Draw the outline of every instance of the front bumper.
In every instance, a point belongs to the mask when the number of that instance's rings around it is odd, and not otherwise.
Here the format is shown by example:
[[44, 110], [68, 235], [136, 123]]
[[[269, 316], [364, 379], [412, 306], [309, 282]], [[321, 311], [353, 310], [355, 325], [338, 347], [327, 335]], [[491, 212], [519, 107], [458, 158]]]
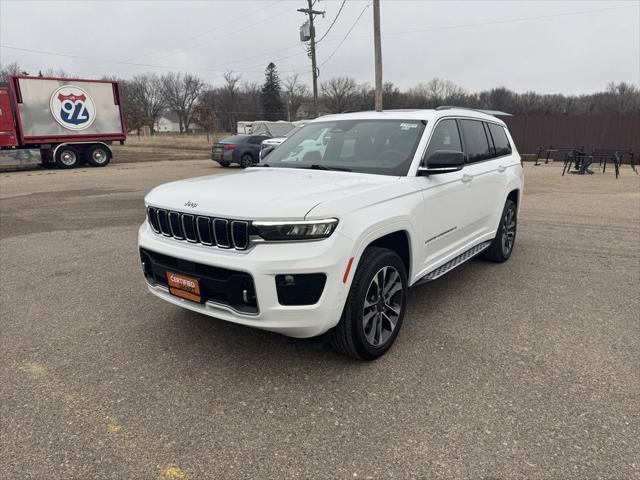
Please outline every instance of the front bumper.
[[[173, 304], [220, 319], [300, 338], [312, 337], [322, 334], [338, 323], [347, 297], [349, 282], [343, 284], [343, 276], [355, 245], [351, 240], [337, 232], [326, 240], [306, 242], [257, 244], [245, 251], [226, 250], [199, 244], [194, 244], [155, 234], [146, 221], [139, 229], [138, 243], [140, 248], [148, 251], [213, 267], [248, 273], [253, 280], [258, 312], [244, 313], [227, 305], [211, 302], [200, 304], [172, 295], [164, 285], [147, 282], [150, 291], [155, 295]], [[276, 285], [276, 275], [291, 275], [321, 273], [326, 274], [326, 283], [317, 303], [310, 305], [283, 305], [279, 303]]]

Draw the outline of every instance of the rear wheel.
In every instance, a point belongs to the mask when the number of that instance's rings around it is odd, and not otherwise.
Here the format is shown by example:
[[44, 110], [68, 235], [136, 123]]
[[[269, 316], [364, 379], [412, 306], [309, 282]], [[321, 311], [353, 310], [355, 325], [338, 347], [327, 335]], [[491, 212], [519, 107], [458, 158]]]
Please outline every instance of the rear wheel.
[[485, 259], [496, 262], [503, 262], [509, 259], [513, 250], [515, 242], [517, 227], [517, 208], [515, 203], [508, 198], [505, 204], [496, 236], [488, 249], [486, 249], [483, 255]]
[[94, 145], [89, 148], [86, 152], [86, 158], [89, 165], [93, 167], [103, 167], [109, 164], [111, 160], [111, 154], [109, 150], [103, 145]]
[[402, 324], [405, 311], [407, 294], [407, 276], [404, 264], [400, 257], [393, 251], [377, 247], [370, 247], [364, 253], [356, 271], [346, 304], [339, 323], [330, 333], [330, 342], [337, 351], [357, 359], [373, 360], [381, 356], [391, 347], [397, 336]]
[[240, 163], [241, 168], [245, 168], [250, 167], [253, 163], [253, 158], [250, 153], [246, 153], [241, 156]]
[[56, 153], [55, 158], [55, 162], [58, 167], [66, 169], [76, 168], [80, 163], [79, 155], [78, 151], [74, 148], [69, 146], [65, 146], [59, 148]]

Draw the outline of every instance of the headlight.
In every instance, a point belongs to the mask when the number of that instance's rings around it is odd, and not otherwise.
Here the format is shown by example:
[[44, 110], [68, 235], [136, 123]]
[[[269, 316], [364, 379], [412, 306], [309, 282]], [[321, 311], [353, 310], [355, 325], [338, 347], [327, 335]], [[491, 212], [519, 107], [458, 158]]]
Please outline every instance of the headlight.
[[338, 224], [338, 220], [334, 218], [328, 219], [303, 221], [281, 222], [253, 222], [254, 233], [266, 241], [290, 241], [313, 240], [325, 238], [329, 237], [333, 232]]

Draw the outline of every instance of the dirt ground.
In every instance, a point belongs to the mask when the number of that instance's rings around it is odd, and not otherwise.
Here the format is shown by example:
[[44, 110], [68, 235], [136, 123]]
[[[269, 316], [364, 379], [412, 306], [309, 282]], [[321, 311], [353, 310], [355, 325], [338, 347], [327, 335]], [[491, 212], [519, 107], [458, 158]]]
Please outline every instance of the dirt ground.
[[240, 170], [219, 168], [210, 160], [118, 163], [99, 169], [12, 172], [0, 174], [0, 429], [0, 477], [11, 479], [121, 479], [192, 480], [216, 478], [615, 479], [640, 478], [640, 295], [640, 178], [626, 165], [617, 181], [612, 173], [562, 177], [560, 165], [526, 166], [525, 190], [514, 254], [508, 262], [498, 265], [474, 259], [436, 281], [410, 290], [405, 323], [392, 350], [374, 363], [355, 362], [337, 354], [319, 340], [297, 340], [220, 321], [172, 306], [149, 294], [144, 283], [136, 244], [137, 230], [145, 215], [143, 196], [159, 183], [196, 176], [236, 174]]

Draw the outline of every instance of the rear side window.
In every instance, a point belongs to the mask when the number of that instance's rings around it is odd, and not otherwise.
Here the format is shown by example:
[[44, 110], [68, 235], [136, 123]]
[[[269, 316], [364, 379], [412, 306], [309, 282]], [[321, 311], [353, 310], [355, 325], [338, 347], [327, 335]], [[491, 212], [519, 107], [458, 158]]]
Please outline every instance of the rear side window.
[[441, 150], [462, 151], [461, 143], [456, 120], [448, 119], [450, 120], [443, 120], [437, 124], [430, 140], [427, 150], [425, 154], [425, 158], [429, 158], [435, 151]]
[[248, 139], [248, 143], [253, 144], [261, 144], [262, 142], [263, 141], [269, 137], [261, 136], [253, 136]]
[[481, 121], [469, 120], [460, 120], [460, 126], [462, 131], [468, 163], [476, 162], [488, 159], [493, 156], [491, 150], [483, 124]]
[[503, 127], [498, 125], [489, 123], [488, 125], [491, 136], [492, 136], [496, 152], [496, 156], [510, 155], [512, 151], [510, 144], [505, 131]]
[[224, 143], [237, 144], [242, 143], [243, 139], [246, 138], [244, 135], [234, 135], [236, 136], [227, 137], [221, 140], [220, 143]]

